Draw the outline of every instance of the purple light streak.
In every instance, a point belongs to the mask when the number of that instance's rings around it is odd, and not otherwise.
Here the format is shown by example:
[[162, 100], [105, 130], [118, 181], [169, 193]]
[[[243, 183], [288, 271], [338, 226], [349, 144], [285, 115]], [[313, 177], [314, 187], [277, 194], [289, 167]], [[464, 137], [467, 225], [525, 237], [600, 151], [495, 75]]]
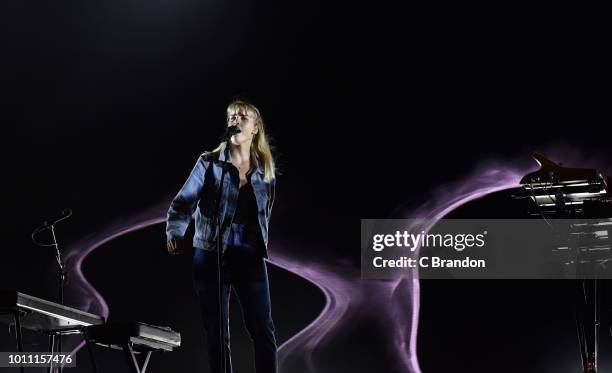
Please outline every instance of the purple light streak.
[[[480, 166], [470, 175], [463, 180], [440, 187], [432, 192], [433, 198], [422, 204], [409, 214], [408, 218], [416, 218], [436, 222], [458, 207], [489, 194], [518, 186], [521, 177], [530, 171], [496, 165]], [[393, 347], [400, 364], [401, 372], [422, 373], [418, 363], [417, 350], [418, 321], [420, 305], [420, 288], [417, 271], [409, 270], [405, 277], [397, 281], [394, 290], [400, 299], [411, 299], [410, 308], [411, 312], [410, 316], [404, 316], [406, 305], [401, 302], [392, 302], [394, 309], [394, 317], [391, 321], [396, 328], [389, 328], [397, 332], [391, 337], [394, 342]], [[428, 230], [436, 223], [432, 223], [429, 227], [407, 227], [407, 230]], [[409, 328], [401, 328], [402, 323], [410, 318]], [[407, 347], [405, 341], [409, 341]]]
[[[319, 316], [306, 327], [279, 347], [279, 366], [282, 370], [289, 357], [302, 357], [309, 372], [317, 372], [314, 354], [316, 349], [320, 348], [336, 333], [351, 326], [351, 321], [379, 322], [387, 332], [395, 356], [394, 367], [397, 372], [421, 373], [417, 357], [417, 341], [420, 289], [415, 273], [408, 273], [405, 278], [394, 281], [382, 281], [362, 280], [357, 269], [347, 266], [325, 264], [298, 259], [290, 252], [271, 246], [271, 263], [296, 274], [314, 284], [323, 292], [326, 302]], [[78, 308], [108, 317], [110, 310], [101, 295], [89, 284], [81, 270], [83, 260], [94, 250], [118, 237], [165, 221], [165, 208], [156, 208], [130, 219], [115, 223], [100, 233], [80, 240], [67, 248], [66, 262], [72, 275], [72, 282], [69, 293], [80, 302]], [[440, 219], [457, 207], [491, 193], [517, 186], [519, 178], [530, 170], [487, 165], [479, 168], [465, 179], [448, 185], [433, 192], [434, 197], [421, 205], [409, 214], [411, 218]], [[75, 353], [83, 345], [77, 342], [66, 346]]]

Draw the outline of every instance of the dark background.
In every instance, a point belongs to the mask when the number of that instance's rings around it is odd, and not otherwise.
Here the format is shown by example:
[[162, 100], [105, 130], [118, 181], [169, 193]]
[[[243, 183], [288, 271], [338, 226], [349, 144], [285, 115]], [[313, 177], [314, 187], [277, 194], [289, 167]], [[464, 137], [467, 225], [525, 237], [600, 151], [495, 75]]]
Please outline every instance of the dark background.
[[[609, 165], [608, 58], [596, 24], [579, 24], [541, 12], [493, 11], [484, 19], [473, 15], [480, 9], [398, 9], [383, 3], [365, 5], [304, 2], [109, 1], [3, 2], [0, 15], [2, 114], [3, 236], [1, 285], [52, 300], [56, 293], [52, 252], [33, 246], [28, 235], [42, 220], [69, 206], [75, 215], [59, 229], [58, 237], [65, 245], [154, 206], [166, 206], [185, 179], [200, 151], [213, 149], [224, 124], [225, 107], [236, 95], [248, 98], [260, 107], [274, 142], [281, 173], [272, 224], [271, 243], [310, 257], [358, 264], [357, 233], [359, 218], [401, 217], [409, 208], [435, 196], [430, 191], [467, 173], [484, 160], [529, 162], [531, 150], [553, 148]], [[577, 372], [579, 354], [563, 283], [516, 281], [431, 281], [423, 284], [418, 356], [424, 372], [467, 371]], [[157, 225], [111, 242], [95, 252], [84, 264], [86, 275], [107, 300], [113, 319], [129, 318], [181, 327], [186, 346], [180, 353], [181, 368], [205, 371], [204, 342], [190, 286], [189, 255], [170, 259], [164, 252], [163, 226]], [[316, 317], [324, 302], [318, 289], [282, 269], [270, 268], [278, 341], [285, 341]], [[354, 369], [357, 361], [374, 371], [387, 370], [385, 341], [372, 326], [355, 326], [355, 336], [335, 342], [333, 364], [321, 364], [342, 372]], [[236, 322], [233, 327], [234, 354], [249, 354], [248, 338]], [[239, 371], [249, 371], [248, 358], [235, 358]], [[110, 353], [104, 362], [119, 372], [119, 364]], [[150, 368], [152, 372], [166, 371], [161, 357]], [[365, 348], [372, 351], [360, 361], [350, 355]], [[602, 352], [604, 362], [612, 352], [605, 343]], [[234, 303], [234, 321], [240, 318]], [[458, 17], [459, 10], [473, 17]]]

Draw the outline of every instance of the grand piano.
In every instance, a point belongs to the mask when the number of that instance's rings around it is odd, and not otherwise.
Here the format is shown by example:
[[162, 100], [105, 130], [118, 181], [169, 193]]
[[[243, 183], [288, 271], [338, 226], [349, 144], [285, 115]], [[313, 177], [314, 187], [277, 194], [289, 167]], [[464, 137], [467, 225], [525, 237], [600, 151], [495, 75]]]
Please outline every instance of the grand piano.
[[596, 169], [567, 167], [552, 160], [541, 153], [535, 152], [533, 156], [540, 166], [539, 170], [525, 175], [520, 182], [523, 190], [519, 197], [531, 200], [529, 212], [532, 216], [543, 218], [557, 236], [552, 251], [558, 254], [561, 265], [574, 273], [576, 285], [574, 295], [576, 320], [583, 371], [587, 373], [596, 373], [598, 368], [599, 330], [603, 280], [598, 279], [598, 271], [610, 270], [612, 266], [612, 253], [609, 230], [612, 226], [612, 177], [605, 178]]

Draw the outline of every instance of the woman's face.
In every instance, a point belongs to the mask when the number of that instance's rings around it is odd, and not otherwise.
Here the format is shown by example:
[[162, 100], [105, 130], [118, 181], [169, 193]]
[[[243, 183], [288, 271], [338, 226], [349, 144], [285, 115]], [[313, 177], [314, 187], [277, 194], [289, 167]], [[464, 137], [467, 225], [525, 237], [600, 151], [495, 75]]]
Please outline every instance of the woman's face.
[[255, 114], [242, 109], [238, 109], [228, 112], [228, 126], [237, 125], [241, 132], [231, 137], [231, 141], [234, 145], [249, 144], [253, 139], [255, 135], [259, 130], [256, 121]]

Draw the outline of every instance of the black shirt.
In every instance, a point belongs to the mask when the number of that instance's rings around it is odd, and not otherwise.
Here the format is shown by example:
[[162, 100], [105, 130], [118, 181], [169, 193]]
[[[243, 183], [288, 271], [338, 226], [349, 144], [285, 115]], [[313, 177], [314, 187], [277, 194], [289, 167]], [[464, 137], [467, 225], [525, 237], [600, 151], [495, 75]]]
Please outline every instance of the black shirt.
[[259, 225], [258, 214], [258, 208], [254, 190], [251, 183], [251, 173], [247, 177], [247, 183], [243, 186], [239, 188], [239, 192], [237, 204], [232, 224], [232, 237], [230, 241], [232, 245], [238, 247], [240, 251], [257, 255], [261, 254], [263, 246], [263, 242]]
[[239, 188], [239, 192], [236, 210], [233, 221], [232, 223], [249, 225], [249, 223], [257, 223], [254, 227], [258, 227], [257, 212], [258, 209], [254, 191], [250, 179], [251, 172], [247, 177], [247, 183], [243, 186]]

